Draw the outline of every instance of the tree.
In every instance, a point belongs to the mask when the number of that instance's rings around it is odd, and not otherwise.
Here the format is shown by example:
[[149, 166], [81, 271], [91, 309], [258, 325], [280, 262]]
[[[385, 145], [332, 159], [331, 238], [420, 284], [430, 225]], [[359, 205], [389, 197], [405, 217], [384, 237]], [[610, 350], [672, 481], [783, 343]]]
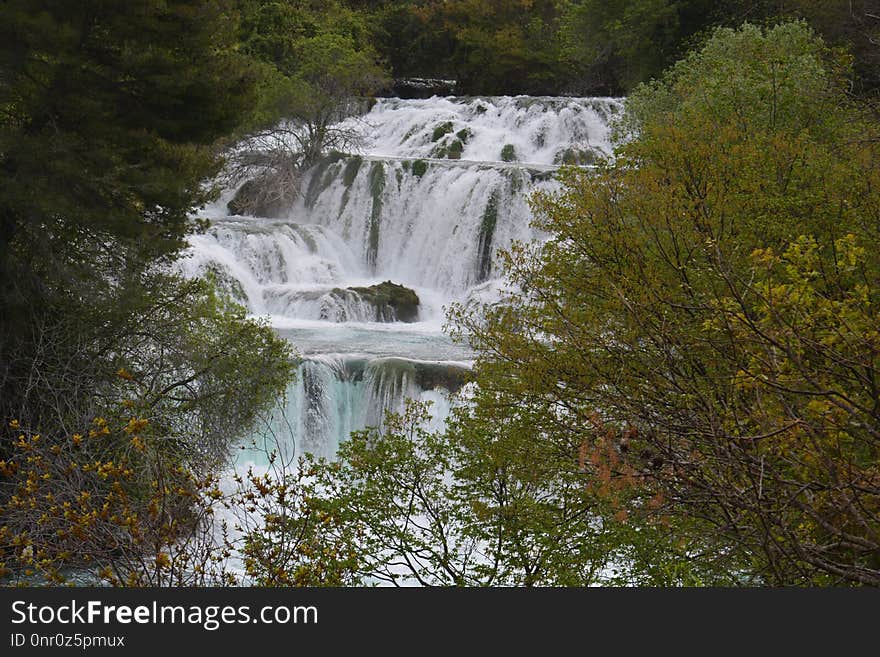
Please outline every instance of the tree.
[[530, 93], [535, 94], [560, 92], [567, 81], [568, 67], [560, 55], [559, 24], [561, 3], [556, 0], [494, 0], [490, 2], [471, 0], [456, 0], [447, 2], [426, 2], [412, 10], [422, 25], [420, 42], [430, 55], [424, 66], [432, 66], [435, 73], [456, 78], [458, 94]]
[[622, 132], [632, 139], [598, 172], [566, 171], [561, 195], [538, 195], [533, 204], [550, 239], [539, 247], [518, 246], [505, 257], [506, 269], [517, 291], [482, 319], [462, 314], [464, 327], [481, 353], [476, 368], [478, 386], [505, 402], [512, 416], [528, 416], [536, 443], [557, 443], [562, 460], [584, 460], [593, 477], [609, 477], [631, 489], [626, 523], [639, 525], [662, 512], [694, 555], [742, 581], [778, 584], [880, 583], [877, 556], [880, 521], [877, 392], [878, 359], [876, 293], [878, 286], [876, 128], [846, 97], [845, 70], [804, 22], [763, 29], [751, 26], [716, 31], [705, 46], [629, 97]]
[[298, 192], [300, 175], [329, 151], [350, 151], [358, 149], [364, 138], [357, 128], [335, 124], [362, 111], [364, 100], [386, 84], [385, 72], [367, 38], [367, 29], [361, 16], [336, 3], [314, 7], [304, 2], [252, 2], [246, 12], [241, 37], [245, 50], [262, 65], [265, 74], [257, 110], [244, 131], [236, 136], [241, 141], [232, 151], [227, 172], [228, 183], [235, 184], [251, 179], [233, 205], [239, 213], [271, 214], [289, 206]]
[[830, 0], [819, 2], [812, 0], [731, 0], [722, 3], [705, 0], [667, 0], [625, 1], [610, 3], [593, 0], [576, 0], [569, 4], [562, 21], [562, 31], [567, 57], [578, 67], [581, 87], [616, 94], [629, 92], [638, 84], [654, 78], [693, 48], [704, 41], [714, 27], [737, 27], [745, 21], [770, 25], [797, 19], [806, 20], [830, 44], [848, 50], [855, 58], [854, 65], [859, 91], [868, 92], [877, 88], [878, 31], [880, 27], [880, 13], [877, 0]]
[[[187, 281], [172, 273], [172, 263], [186, 245], [186, 235], [202, 226], [195, 213], [215, 193], [205, 182], [221, 169], [215, 142], [240, 124], [256, 96], [258, 72], [249, 60], [236, 52], [233, 6], [223, 0], [120, 3], [11, 0], [0, 5], [0, 413], [0, 459], [4, 464], [0, 492], [5, 531], [0, 539], [0, 561], [18, 560], [23, 568], [44, 545], [47, 577], [55, 567], [79, 567], [101, 554], [108, 557], [125, 550], [128, 567], [140, 561], [146, 551], [178, 540], [173, 524], [199, 512], [194, 486], [228, 457], [229, 447], [280, 395], [292, 373], [288, 344], [215, 293], [207, 281]], [[99, 499], [144, 521], [119, 527], [119, 513], [86, 541], [76, 534], [76, 517], [51, 512], [53, 495], [70, 504], [82, 494], [82, 514], [102, 513]], [[100, 445], [81, 454], [110, 468], [106, 474], [71, 475], [69, 448], [76, 436], [88, 436], [94, 418], [104, 418]], [[175, 482], [151, 501], [176, 513], [149, 514], [151, 489], [159, 481]], [[46, 539], [44, 513], [55, 530], [67, 531], [61, 543]], [[151, 434], [123, 431], [129, 421], [146, 422]], [[33, 478], [40, 477], [40, 497], [17, 503], [35, 492]], [[113, 497], [121, 486], [128, 498]]]
[[608, 93], [618, 94], [658, 73], [674, 60], [682, 37], [679, 16], [679, 3], [668, 0], [632, 1], [613, 3], [587, 0], [571, 4], [564, 22], [564, 32], [566, 45], [573, 58], [582, 63], [583, 84], [592, 89], [601, 89]]
[[546, 586], [551, 585], [720, 583], [732, 581], [691, 557], [662, 521], [641, 526], [600, 522], [601, 516], [623, 513], [622, 501], [630, 498], [630, 491], [608, 477], [589, 485], [586, 461], [560, 458], [561, 443], [551, 440], [536, 442], [529, 414], [513, 414], [503, 405], [490, 405], [482, 398], [475, 412], [462, 409], [447, 431], [434, 432], [427, 430], [428, 408], [413, 401], [402, 415], [389, 414], [384, 429], [356, 432], [341, 446], [333, 462], [306, 457], [297, 468], [266, 478], [250, 476], [255, 485], [245, 489], [252, 515], [242, 526], [247, 577], [266, 585], [360, 585], [378, 582], [396, 585], [451, 586]]
[[[77, 312], [116, 287], [116, 280], [137, 281], [138, 273], [160, 261], [167, 262], [185, 245], [185, 235], [198, 226], [190, 214], [213, 194], [201, 182], [217, 172], [220, 163], [211, 146], [213, 141], [236, 126], [253, 97], [256, 75], [234, 51], [232, 25], [225, 3], [212, 0], [128, 3], [110, 6], [102, 2], [83, 2], [73, 6], [48, 0], [39, 2], [5, 2], [0, 10], [0, 71], [0, 219], [0, 318], [0, 382], [3, 414], [21, 411], [19, 383], [31, 368], [28, 355], [35, 325], [43, 327], [74, 319]], [[29, 410], [34, 427], [46, 420], [34, 405]]]

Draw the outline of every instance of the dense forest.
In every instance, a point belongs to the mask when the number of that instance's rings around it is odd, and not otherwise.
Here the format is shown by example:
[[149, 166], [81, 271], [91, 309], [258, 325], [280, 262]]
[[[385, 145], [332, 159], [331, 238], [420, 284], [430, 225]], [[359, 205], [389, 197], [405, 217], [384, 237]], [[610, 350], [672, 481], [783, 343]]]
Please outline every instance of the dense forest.
[[[880, 585], [880, 116], [880, 3], [875, 0], [140, 0], [136, 2], [7, 0], [0, 10], [0, 582], [37, 584], [98, 581], [121, 586], [244, 583], [263, 585], [362, 585], [408, 578], [424, 585]], [[562, 166], [559, 191], [534, 194], [529, 201], [546, 242], [516, 244], [500, 255], [510, 292], [490, 307], [454, 306], [448, 330], [476, 350], [469, 395], [439, 432], [426, 429], [427, 408], [414, 401], [379, 427], [354, 432], [331, 460], [306, 455], [267, 474], [236, 475], [234, 488], [220, 483], [234, 445], [268, 420], [295, 374], [295, 346], [246, 311], [215, 277], [185, 277], [176, 266], [191, 236], [207, 229], [199, 211], [227, 186], [239, 186], [240, 213], [266, 216], [301, 193], [300, 181], [330, 153], [356, 152], [360, 137], [339, 123], [377, 97], [435, 91], [456, 95], [625, 96], [623, 115], [614, 123], [615, 153], [590, 167]], [[234, 529], [216, 520], [219, 507], [245, 518]]]

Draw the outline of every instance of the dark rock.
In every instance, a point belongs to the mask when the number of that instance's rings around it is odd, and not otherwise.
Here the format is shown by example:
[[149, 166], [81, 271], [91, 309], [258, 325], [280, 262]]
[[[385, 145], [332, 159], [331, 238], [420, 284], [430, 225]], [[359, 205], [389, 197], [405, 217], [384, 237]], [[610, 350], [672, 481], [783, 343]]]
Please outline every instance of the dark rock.
[[286, 215], [294, 199], [295, 192], [283, 189], [270, 193], [276, 186], [270, 175], [245, 181], [237, 191], [232, 200], [227, 203], [227, 209], [230, 214], [272, 218], [282, 218]]
[[391, 86], [379, 95], [408, 99], [425, 99], [435, 96], [449, 96], [455, 94], [457, 83], [453, 80], [426, 78], [395, 79]]
[[459, 365], [437, 363], [415, 362], [416, 383], [422, 390], [432, 390], [438, 388], [444, 389], [452, 393], [457, 392], [468, 380], [471, 374], [470, 370]]

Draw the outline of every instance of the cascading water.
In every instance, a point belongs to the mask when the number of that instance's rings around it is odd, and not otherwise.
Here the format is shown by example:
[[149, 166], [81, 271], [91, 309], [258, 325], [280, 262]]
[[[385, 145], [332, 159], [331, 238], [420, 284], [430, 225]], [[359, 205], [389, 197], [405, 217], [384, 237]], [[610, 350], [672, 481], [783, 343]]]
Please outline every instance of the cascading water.
[[[381, 424], [386, 410], [400, 410], [408, 397], [433, 402], [433, 426], [441, 426], [450, 409], [449, 393], [458, 389], [473, 356], [466, 347], [452, 342], [441, 330], [445, 304], [490, 295], [497, 287], [494, 254], [517, 240], [534, 240], [527, 197], [532, 190], [555, 188], [554, 173], [559, 164], [588, 164], [610, 151], [608, 121], [621, 107], [615, 99], [503, 97], [485, 98], [380, 99], [365, 116], [345, 120], [365, 134], [365, 155], [332, 155], [315, 166], [304, 178], [301, 196], [281, 219], [228, 216], [225, 207], [234, 190], [208, 209], [212, 225], [207, 232], [192, 237], [189, 255], [182, 265], [189, 276], [209, 275], [254, 315], [268, 316], [273, 326], [293, 344], [301, 359], [284, 411], [274, 418], [271, 433], [279, 446], [330, 457], [351, 431]], [[248, 459], [259, 460], [259, 453], [248, 451]]]

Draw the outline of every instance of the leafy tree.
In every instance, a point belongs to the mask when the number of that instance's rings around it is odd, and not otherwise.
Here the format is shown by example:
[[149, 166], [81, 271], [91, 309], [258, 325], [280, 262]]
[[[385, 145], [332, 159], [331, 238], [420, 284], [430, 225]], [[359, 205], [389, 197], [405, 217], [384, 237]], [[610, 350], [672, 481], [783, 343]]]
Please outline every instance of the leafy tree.
[[440, 61], [438, 73], [452, 75], [457, 79], [459, 92], [467, 94], [506, 93], [548, 93], [559, 90], [567, 79], [566, 63], [560, 58], [559, 21], [561, 12], [559, 0], [494, 0], [490, 2], [471, 0], [456, 0], [447, 2], [428, 2], [413, 10], [423, 25], [423, 44], [432, 54], [431, 58], [436, 64]]
[[616, 94], [630, 92], [637, 84], [654, 78], [706, 38], [715, 26], [736, 27], [747, 21], [770, 24], [797, 19], [806, 20], [829, 44], [849, 50], [855, 59], [855, 70], [862, 91], [869, 91], [877, 86], [878, 31], [880, 27], [880, 12], [877, 0], [831, 0], [820, 2], [809, 0], [731, 0], [722, 3], [705, 0], [629, 0], [611, 3], [592, 0], [576, 0], [569, 4], [562, 21], [562, 31], [566, 55], [578, 69], [581, 87]]
[[511, 586], [731, 582], [688, 554], [658, 513], [656, 521], [638, 526], [601, 522], [602, 515], [624, 514], [623, 500], [631, 498], [630, 490], [612, 479], [612, 460], [601, 463], [608, 476], [590, 481], [586, 460], [560, 458], [560, 441], [536, 441], [530, 415], [510, 413], [504, 405], [490, 406], [482, 397], [474, 414], [463, 410], [447, 432], [427, 431], [428, 408], [413, 402], [402, 415], [389, 415], [384, 429], [356, 432], [341, 446], [334, 462], [306, 458], [294, 472], [270, 480], [257, 478], [256, 490], [248, 496], [256, 517], [244, 525], [247, 575], [255, 581], [268, 585], [417, 584], [428, 586]]
[[64, 3], [47, 0], [39, 2], [5, 2], [0, 9], [0, 109], [0, 224], [0, 318], [0, 382], [4, 416], [15, 410], [18, 419], [42, 426], [47, 419], [37, 406], [21, 407], [22, 383], [32, 370], [37, 334], [51, 326], [89, 324], [89, 314], [80, 312], [99, 299], [113, 304], [113, 292], [129, 294], [122, 281], [135, 282], [140, 272], [154, 263], [169, 260], [185, 245], [185, 235], [197, 226], [190, 213], [212, 196], [201, 182], [218, 171], [219, 163], [210, 144], [236, 126], [254, 95], [255, 75], [234, 51], [232, 23], [224, 3], [211, 0], [127, 3], [110, 6], [103, 2]]
[[878, 289], [876, 127], [846, 100], [844, 72], [805, 23], [791, 23], [764, 30], [751, 26], [716, 31], [702, 50], [687, 57], [655, 83], [639, 88], [628, 101], [622, 132], [632, 139], [620, 148], [616, 160], [593, 172], [570, 170], [563, 175], [564, 192], [535, 198], [538, 226], [552, 237], [539, 247], [518, 246], [506, 256], [506, 269], [517, 290], [483, 319], [463, 315], [464, 326], [482, 354], [476, 366], [479, 388], [503, 401], [512, 416], [528, 417], [538, 454], [548, 440], [558, 445], [561, 459], [576, 460], [580, 448], [594, 476], [603, 477], [601, 463], [612, 463], [611, 478], [631, 489], [626, 518], [604, 515], [602, 523], [650, 521], [652, 506], [670, 518], [671, 530], [688, 542], [688, 554], [739, 579], [777, 584], [880, 583], [877, 557], [880, 516], [878, 456], [876, 293]]
[[[111, 237], [118, 245], [136, 244], [144, 259], [167, 255], [180, 248], [192, 224], [188, 213], [210, 196], [199, 183], [216, 170], [217, 162], [207, 145], [234, 128], [253, 97], [254, 76], [234, 53], [232, 23], [222, 3], [211, 0], [130, 3], [111, 6], [103, 2], [85, 2], [72, 5], [48, 0], [37, 2], [6, 2], [1, 9], [2, 49], [0, 160], [3, 168], [0, 255], [4, 268], [12, 267], [11, 259], [33, 271], [50, 266], [73, 278], [94, 267], [95, 243]], [[5, 277], [7, 298], [11, 283], [23, 277]]]
[[571, 5], [563, 25], [566, 45], [571, 57], [582, 63], [584, 84], [590, 88], [604, 89], [609, 93], [618, 93], [657, 74], [673, 61], [681, 37], [678, 3], [671, 0], [651, 0], [647, 2], [636, 0], [615, 3], [588, 0]]
[[[0, 533], [0, 570], [25, 581], [60, 582], [89, 574], [117, 585], [176, 585], [222, 581], [224, 544], [215, 542], [212, 504], [218, 497], [215, 472], [228, 461], [229, 444], [271, 407], [292, 373], [288, 344], [276, 337], [270, 328], [243, 320], [244, 310], [230, 307], [203, 281], [181, 281], [163, 274], [139, 289], [138, 313], [106, 311], [93, 334], [55, 332], [42, 336], [42, 347], [33, 358], [36, 378], [28, 385], [42, 387], [40, 403], [51, 406], [68, 432], [41, 432], [16, 419], [3, 428], [11, 436], [0, 464], [0, 506], [4, 520]], [[58, 358], [69, 355], [73, 346], [82, 351], [83, 372]], [[62, 342], [72, 334], [80, 338], [75, 346]], [[77, 415], [89, 411], [96, 414], [94, 422]]]
[[247, 181], [233, 204], [234, 211], [255, 214], [274, 214], [289, 206], [298, 192], [301, 174], [328, 152], [356, 150], [364, 138], [358, 129], [334, 125], [343, 119], [359, 113], [364, 105], [364, 100], [386, 84], [385, 73], [369, 40], [367, 27], [362, 16], [338, 3], [277, 2], [253, 1], [246, 3], [240, 38], [245, 51], [261, 64], [264, 75], [259, 104], [244, 131], [236, 136], [241, 142], [232, 150], [226, 181], [233, 185]]
[[[144, 532], [165, 543], [176, 541], [167, 517], [147, 514], [149, 488], [164, 477], [192, 493], [185, 480], [199, 480], [225, 458], [230, 443], [272, 404], [291, 374], [288, 346], [267, 328], [247, 320], [243, 311], [218, 298], [206, 281], [185, 281], [169, 271], [190, 233], [201, 226], [193, 213], [215, 194], [204, 182], [221, 168], [214, 142], [240, 124], [256, 97], [258, 70], [236, 50], [233, 6], [222, 0], [118, 3], [11, 0], [0, 5], [0, 401], [0, 458], [7, 466], [0, 488], [6, 530], [0, 543], [0, 561], [33, 554], [54, 494], [72, 504], [75, 496], [110, 502], [114, 480], [131, 497], [128, 509], [147, 524], [97, 531], [87, 542], [68, 532], [65, 545], [44, 541], [47, 577], [55, 569], [81, 565], [98, 554], [116, 555], [118, 532], [130, 531], [129, 565], [154, 546]], [[92, 418], [103, 417], [115, 439], [83, 454], [119, 469], [112, 477], [71, 477], [66, 449], [74, 435], [87, 436]], [[198, 513], [193, 496], [161, 488], [161, 506]], [[121, 428], [132, 418], [148, 422], [151, 435], [137, 434], [149, 448], [141, 450]], [[24, 493], [34, 493], [31, 478], [42, 475], [39, 500], [16, 506]], [[73, 531], [75, 523], [63, 514], [53, 520]], [[23, 445], [44, 444], [36, 453]], [[102, 512], [87, 505], [82, 513]]]

